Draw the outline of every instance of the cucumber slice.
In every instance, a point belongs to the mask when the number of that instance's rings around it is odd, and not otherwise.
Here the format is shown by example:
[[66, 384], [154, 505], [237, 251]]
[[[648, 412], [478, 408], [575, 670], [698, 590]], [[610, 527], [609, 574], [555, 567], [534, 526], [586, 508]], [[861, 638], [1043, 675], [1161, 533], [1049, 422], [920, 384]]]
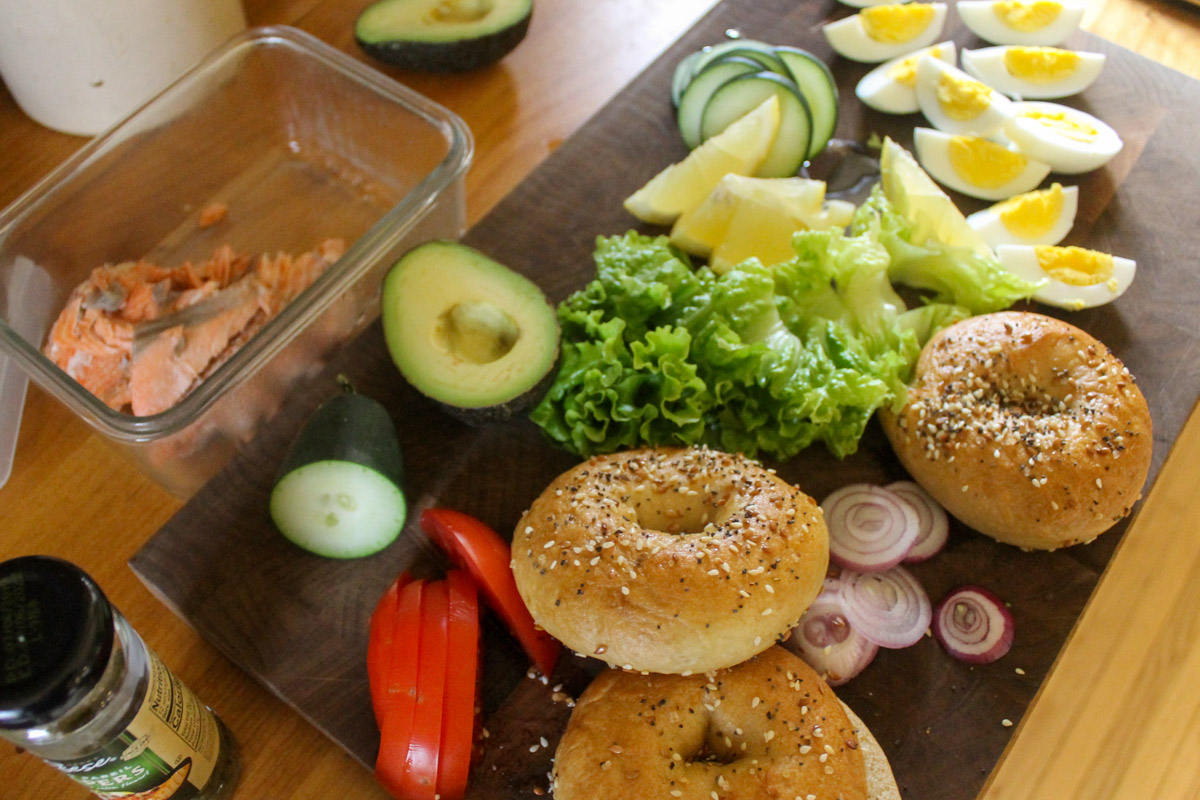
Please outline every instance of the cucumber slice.
[[701, 142], [701, 125], [704, 109], [712, 95], [720, 86], [735, 76], [762, 71], [759, 62], [737, 56], [711, 62], [698, 74], [689, 83], [678, 105], [677, 124], [684, 142], [689, 149], [697, 147]]
[[811, 139], [812, 123], [808, 106], [803, 96], [791, 80], [774, 72], [764, 71], [734, 77], [722, 84], [711, 96], [702, 115], [701, 136], [703, 140], [719, 133], [727, 126], [758, 106], [773, 93], [779, 98], [781, 118], [778, 135], [766, 159], [757, 172], [757, 177], [790, 177], [795, 175], [805, 162]]
[[774, 51], [784, 65], [791, 78], [807, 101], [812, 121], [812, 137], [807, 155], [809, 161], [823, 151], [835, 132], [839, 113], [839, 98], [835, 79], [828, 66], [820, 59], [807, 51], [792, 47], [778, 47]]
[[397, 538], [407, 517], [407, 503], [401, 487], [403, 467], [396, 431], [388, 412], [376, 400], [348, 391], [323, 403], [306, 423], [282, 463], [269, 500], [269, 512], [279, 532], [296, 545], [315, 554], [331, 558], [357, 558], [378, 552]]
[[715, 58], [711, 58], [700, 64], [701, 70], [712, 64], [734, 57], [738, 57], [748, 59], [759, 64], [760, 69], [786, 75], [787, 71], [784, 63], [775, 53], [775, 48], [765, 44], [754, 42], [747, 45], [723, 49]]
[[695, 64], [699, 58], [703, 55], [703, 51], [693, 51], [678, 63], [672, 77], [671, 98], [674, 105], [678, 107], [684, 92], [696, 73]]
[[707, 65], [729, 51], [750, 49], [766, 54], [775, 59], [773, 46], [757, 40], [733, 38], [703, 48], [688, 55], [677, 64], [672, 81], [672, 101], [677, 107], [690, 81]]

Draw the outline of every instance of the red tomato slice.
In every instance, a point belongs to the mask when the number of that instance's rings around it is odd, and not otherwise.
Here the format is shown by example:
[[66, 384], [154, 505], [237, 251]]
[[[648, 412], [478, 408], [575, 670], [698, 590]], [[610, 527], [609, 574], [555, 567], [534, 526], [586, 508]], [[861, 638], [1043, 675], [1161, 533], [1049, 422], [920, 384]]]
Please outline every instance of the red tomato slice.
[[422, 631], [421, 620], [426, 591], [426, 583], [419, 579], [408, 582], [399, 588], [396, 609], [392, 622], [392, 637], [381, 702], [382, 717], [380, 747], [375, 767], [376, 780], [394, 797], [406, 798], [407, 758], [412, 738], [417, 704], [418, 673]]
[[388, 691], [386, 682], [389, 669], [394, 638], [394, 624], [401, 588], [412, 579], [405, 571], [392, 582], [379, 600], [370, 619], [369, 634], [367, 650], [367, 672], [372, 704], [377, 724], [383, 726], [383, 710]]
[[445, 581], [428, 582], [422, 608], [415, 709], [412, 730], [406, 760], [403, 800], [436, 800], [446, 682], [449, 665], [448, 651], [449, 605], [447, 585]]
[[472, 516], [446, 508], [430, 508], [420, 515], [420, 526], [450, 558], [474, 579], [490, 608], [498, 614], [542, 674], [548, 676], [552, 674], [561, 650], [561, 644], [535, 624], [517, 588], [510, 565], [511, 555], [510, 547], [492, 528]]
[[448, 671], [445, 693], [438, 779], [439, 796], [441, 800], [460, 800], [466, 791], [474, 741], [479, 665], [479, 612], [477, 590], [473, 581], [465, 572], [454, 570], [446, 575], [449, 598], [448, 651], [453, 662]]

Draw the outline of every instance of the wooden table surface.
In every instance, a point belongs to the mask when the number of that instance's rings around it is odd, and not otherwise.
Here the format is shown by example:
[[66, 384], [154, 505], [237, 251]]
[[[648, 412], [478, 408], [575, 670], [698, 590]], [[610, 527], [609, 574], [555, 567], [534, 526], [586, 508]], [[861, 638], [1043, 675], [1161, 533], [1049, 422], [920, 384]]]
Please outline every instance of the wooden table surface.
[[[1200, 421], [1194, 413], [1060, 658], [983, 792], [983, 800], [1056, 800], [1151, 797], [1161, 800], [1193, 800], [1200, 795], [1200, 593], [1200, 506], [1194, 487], [1200, 455]], [[31, 553], [53, 554], [72, 560], [92, 574], [147, 641], [204, 700], [218, 709], [240, 742], [244, 769], [236, 798], [382, 797], [371, 776], [284, 704], [246, 676], [152, 597], [126, 564], [181, 503], [144, 478], [87, 427], [32, 385], [27, 399], [13, 474], [0, 493], [0, 559]], [[390, 73], [463, 116], [475, 135], [477, 152], [467, 180], [469, 221], [478, 220], [528, 172], [713, 5], [714, 0], [540, 0], [527, 40], [498, 67], [452, 78]], [[1140, 0], [1091, 0], [1083, 27], [1146, 56], [1200, 79], [1200, 10], [1183, 3]], [[43, 129], [24, 116], [0, 87], [0, 207], [7, 205], [87, 140]], [[250, 24], [292, 24], [361, 59], [352, 37], [352, 22], [363, 2], [332, 0], [244, 0]], [[88, 797], [81, 787], [29, 756], [0, 745], [0, 785], [9, 800]]]

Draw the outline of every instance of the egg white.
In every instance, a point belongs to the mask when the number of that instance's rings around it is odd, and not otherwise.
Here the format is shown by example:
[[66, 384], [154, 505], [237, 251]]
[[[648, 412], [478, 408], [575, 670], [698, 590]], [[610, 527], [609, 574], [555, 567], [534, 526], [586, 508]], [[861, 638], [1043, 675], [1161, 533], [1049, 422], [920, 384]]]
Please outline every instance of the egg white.
[[[1064, 174], [1078, 174], [1096, 169], [1106, 164], [1120, 152], [1124, 142], [1114, 129], [1094, 116], [1078, 109], [1055, 103], [1036, 101], [1027, 101], [1014, 104], [1014, 116], [1006, 123], [1003, 133], [1019, 152], [1050, 165], [1054, 172]], [[1094, 131], [1095, 135], [1086, 140], [1065, 135], [1054, 127], [1038, 122], [1032, 114], [1062, 114], [1064, 118]]]
[[1065, 238], [1073, 227], [1078, 207], [1078, 186], [1073, 186], [1062, 187], [1062, 207], [1059, 214], [1050, 222], [1045, 233], [1034, 237], [1025, 236], [1010, 229], [1002, 217], [1002, 202], [969, 215], [966, 222], [993, 248], [1011, 244], [1040, 245], [1057, 245]]
[[908, 2], [910, 0], [838, 0], [843, 4], [850, 7], [859, 8], [864, 8], [877, 5]]
[[1034, 299], [1045, 304], [1070, 310], [1076, 310], [1103, 305], [1120, 297], [1130, 287], [1136, 272], [1136, 262], [1130, 259], [1114, 256], [1112, 278], [1106, 281], [1090, 285], [1073, 285], [1051, 277], [1040, 265], [1034, 245], [1003, 245], [997, 248], [997, 259], [1003, 267], [1017, 276], [1029, 281], [1045, 281], [1042, 287], [1033, 295]]
[[962, 69], [979, 80], [1008, 95], [1031, 99], [1050, 99], [1066, 97], [1083, 91], [1093, 83], [1103, 69], [1106, 59], [1102, 53], [1075, 51], [1080, 59], [1074, 72], [1058, 80], [1042, 82], [1029, 80], [1010, 73], [1005, 63], [1005, 56], [1011, 45], [1005, 45], [972, 50], [964, 49], [961, 55]]
[[918, 61], [916, 92], [919, 109], [936, 129], [953, 134], [988, 136], [1003, 129], [1013, 113], [1012, 101], [1000, 93], [988, 87], [987, 107], [975, 117], [963, 120], [952, 118], [940, 101], [938, 87], [944, 75], [956, 80], [981, 83], [956, 67], [939, 59], [926, 56]]
[[1001, 200], [1033, 190], [1050, 172], [1049, 166], [1029, 158], [1020, 173], [1010, 180], [995, 186], [983, 186], [972, 182], [955, 169], [950, 157], [950, 144], [955, 135], [928, 128], [915, 128], [914, 133], [914, 146], [918, 162], [933, 179], [945, 186], [966, 195], [985, 200]]
[[995, 0], [958, 0], [956, 9], [964, 25], [978, 37], [992, 44], [1033, 45], [1053, 46], [1061, 44], [1078, 29], [1086, 9], [1085, 3], [1074, 0], [1060, 0], [1063, 10], [1053, 22], [1037, 30], [1027, 32], [1018, 30], [1005, 23], [994, 11]]
[[880, 112], [892, 114], [905, 114], [916, 113], [919, 109], [915, 86], [911, 87], [899, 82], [892, 77], [892, 71], [906, 59], [912, 57], [918, 58], [927, 54], [951, 64], [956, 62], [956, 47], [953, 41], [947, 40], [885, 62], [872, 69], [857, 83], [855, 94], [864, 104]]
[[877, 41], [868, 35], [863, 25], [860, 15], [856, 14], [824, 24], [823, 31], [830, 46], [840, 55], [848, 59], [863, 63], [881, 63], [933, 44], [941, 35], [945, 22], [947, 7], [945, 3], [930, 3], [933, 9], [933, 16], [930, 22], [920, 34], [906, 41], [893, 43]]

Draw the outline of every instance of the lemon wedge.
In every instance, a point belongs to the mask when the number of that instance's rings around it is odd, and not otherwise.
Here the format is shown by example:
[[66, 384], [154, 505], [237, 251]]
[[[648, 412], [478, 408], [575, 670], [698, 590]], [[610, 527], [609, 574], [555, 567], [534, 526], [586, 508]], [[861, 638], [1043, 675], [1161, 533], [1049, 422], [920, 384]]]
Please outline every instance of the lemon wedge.
[[684, 160], [665, 168], [625, 201], [624, 208], [640, 220], [654, 224], [671, 225], [684, 213], [699, 205], [714, 189], [726, 174], [753, 175], [765, 159], [776, 137], [780, 122], [779, 100], [773, 95], [760, 105], [690, 152]]
[[748, 197], [739, 203], [732, 215], [724, 236], [712, 253], [710, 260], [710, 268], [720, 275], [734, 266], [752, 258], [768, 267], [795, 258], [795, 253], [792, 247], [792, 237], [797, 231], [805, 229], [805, 225], [789, 215], [782, 213], [777, 205]]
[[984, 254], [991, 254], [991, 250], [981, 236], [967, 223], [966, 218], [950, 198], [944, 193], [910, 153], [889, 138], [885, 139], [880, 158], [881, 182], [885, 195], [899, 213], [912, 224], [913, 244], [920, 246], [931, 240], [953, 247], [963, 247]]
[[728, 174], [699, 205], [680, 216], [673, 227], [670, 236], [672, 243], [689, 253], [709, 259], [714, 271], [721, 272], [752, 257], [769, 266], [795, 257], [790, 240], [796, 231], [849, 224], [854, 208], [852, 204], [839, 201], [825, 201], [825, 182], [797, 177], [783, 178], [762, 178]]
[[728, 173], [706, 198], [697, 206], [683, 213], [674, 224], [670, 236], [672, 243], [689, 253], [706, 258], [710, 257], [713, 251], [725, 238], [731, 222], [741, 205], [751, 204], [770, 217], [785, 218], [789, 226], [805, 217], [820, 214], [826, 186], [823, 182], [801, 178], [759, 178]]

